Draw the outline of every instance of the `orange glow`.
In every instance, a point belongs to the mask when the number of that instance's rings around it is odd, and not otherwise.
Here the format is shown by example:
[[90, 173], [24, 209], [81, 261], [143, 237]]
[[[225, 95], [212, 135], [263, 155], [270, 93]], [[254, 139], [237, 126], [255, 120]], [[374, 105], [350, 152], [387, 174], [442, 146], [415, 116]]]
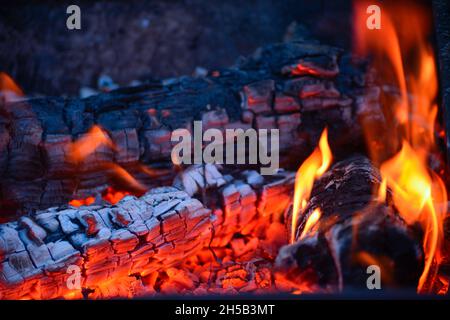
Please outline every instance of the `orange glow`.
[[408, 224], [419, 222], [424, 230], [424, 236], [423, 245], [425, 253], [425, 266], [423, 272], [419, 281], [418, 290], [420, 292], [429, 274], [431, 265], [434, 261], [440, 263], [440, 248], [443, 237], [443, 221], [445, 217], [446, 211], [440, 204], [447, 202], [446, 195], [446, 191], [440, 178], [436, 175], [430, 175], [426, 166], [420, 158], [405, 140], [401, 151], [391, 159], [383, 163], [381, 167], [381, 173], [387, 180], [388, 185], [392, 191], [394, 204], [402, 217]]
[[[381, 30], [370, 30], [365, 25], [367, 17], [366, 8], [371, 3], [364, 1], [355, 1], [355, 48], [357, 53], [362, 54], [371, 53], [378, 76], [383, 83], [393, 85], [399, 88], [399, 96], [396, 101], [382, 107], [388, 126], [388, 134], [380, 149], [370, 148], [371, 157], [376, 164], [380, 164], [380, 169], [383, 180], [378, 191], [378, 199], [384, 203], [388, 186], [392, 192], [393, 202], [401, 217], [409, 224], [420, 223], [424, 232], [423, 246], [425, 254], [425, 266], [418, 284], [418, 291], [423, 292], [426, 281], [434, 275], [430, 274], [433, 263], [440, 263], [440, 253], [443, 234], [443, 220], [446, 213], [447, 194], [443, 181], [428, 167], [428, 158], [431, 152], [436, 151], [435, 138], [435, 124], [438, 108], [436, 102], [438, 90], [438, 83], [433, 49], [429, 41], [431, 23], [421, 7], [413, 5], [407, 7], [391, 4], [382, 6], [381, 15]], [[368, 146], [373, 146], [376, 134], [368, 127], [364, 127]]]
[[303, 163], [298, 170], [296, 176], [292, 217], [291, 243], [295, 242], [296, 230], [300, 212], [304, 210], [309, 199], [313, 186], [315, 180], [324, 174], [329, 167], [332, 161], [332, 154], [328, 144], [327, 129], [324, 129], [319, 141], [319, 145], [307, 159]]
[[81, 137], [70, 146], [69, 157], [72, 161], [79, 162], [83, 161], [87, 157], [91, 154], [95, 152], [99, 147], [104, 146], [115, 150], [115, 146], [109, 137], [106, 132], [104, 132], [100, 126], [94, 125], [85, 135]]
[[108, 187], [108, 188], [105, 195], [103, 197], [104, 200], [112, 204], [116, 204], [118, 202], [123, 198], [126, 196], [132, 194], [126, 191], [117, 191], [110, 187]]
[[[115, 204], [120, 201], [120, 200], [126, 196], [131, 194], [130, 192], [124, 191], [118, 191], [111, 187], [108, 187], [104, 193], [102, 197], [102, 199], [108, 202], [108, 203]], [[96, 198], [91, 196], [83, 199], [75, 199], [70, 201], [69, 203], [70, 205], [75, 207], [88, 206], [94, 203]]]
[[308, 233], [310, 233], [317, 224], [321, 216], [321, 212], [320, 208], [316, 208], [313, 212], [309, 217], [301, 234], [299, 239], [303, 239]]
[[94, 203], [95, 202], [95, 198], [93, 197], [88, 197], [84, 199], [75, 199], [70, 201], [69, 203], [70, 205], [75, 207], [88, 206]]
[[378, 190], [378, 195], [377, 199], [380, 203], [384, 203], [386, 201], [387, 185], [387, 181], [385, 177], [384, 176]]
[[388, 284], [393, 283], [394, 274], [393, 273], [394, 268], [393, 266], [394, 262], [389, 258], [385, 256], [380, 256], [364, 251], [359, 251], [354, 258], [357, 262], [362, 264], [366, 266], [374, 265], [379, 267], [381, 272], [380, 273], [382, 279], [384, 283]]
[[0, 72], [0, 92], [1, 92], [8, 95], [12, 95], [16, 97], [22, 97], [24, 96], [23, 92], [20, 88], [9, 75], [3, 72]]
[[106, 163], [105, 168], [109, 170], [112, 179], [116, 180], [127, 189], [135, 191], [137, 193], [144, 193], [148, 188], [137, 180], [126, 170], [122, 167], [114, 163]]

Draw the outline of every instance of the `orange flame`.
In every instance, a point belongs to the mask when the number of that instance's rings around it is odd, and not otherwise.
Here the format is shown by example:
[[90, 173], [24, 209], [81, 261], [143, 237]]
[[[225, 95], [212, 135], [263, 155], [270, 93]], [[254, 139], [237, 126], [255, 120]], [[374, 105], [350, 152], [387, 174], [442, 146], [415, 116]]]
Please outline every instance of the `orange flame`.
[[145, 185], [141, 183], [135, 178], [126, 170], [122, 167], [114, 163], [106, 163], [104, 167], [110, 170], [111, 177], [120, 182], [120, 184], [125, 186], [129, 189], [134, 191], [137, 193], [143, 193], [148, 189]]
[[24, 93], [11, 77], [7, 74], [3, 72], [0, 72], [0, 94], [4, 95], [6, 98], [8, 100], [12, 98], [19, 98], [24, 96]]
[[446, 195], [446, 191], [442, 181], [438, 176], [429, 174], [426, 165], [406, 141], [404, 141], [401, 151], [391, 159], [383, 163], [381, 167], [381, 175], [387, 179], [387, 184], [391, 188], [393, 195], [393, 202], [403, 219], [409, 224], [419, 222], [424, 230], [424, 236], [423, 245], [425, 253], [425, 264], [423, 272], [419, 280], [418, 291], [421, 291], [429, 275], [431, 266], [434, 261], [439, 264], [441, 259], [440, 254], [440, 250], [443, 234], [443, 221], [445, 217], [446, 211], [441, 204], [447, 202]]
[[299, 239], [303, 239], [308, 233], [310, 233], [317, 224], [321, 216], [321, 212], [320, 208], [316, 208], [310, 216], [309, 216], [301, 235]]
[[304, 210], [309, 199], [313, 186], [315, 180], [324, 174], [329, 167], [332, 161], [332, 154], [328, 142], [327, 129], [324, 129], [319, 140], [319, 145], [307, 159], [303, 163], [298, 170], [296, 176], [293, 205], [292, 220], [291, 243], [295, 242], [296, 229], [300, 212], [302, 210]]
[[91, 154], [95, 152], [99, 147], [104, 146], [109, 147], [107, 148], [116, 149], [114, 144], [109, 137], [106, 132], [104, 132], [100, 126], [94, 125], [87, 133], [76, 141], [70, 146], [69, 155], [68, 155], [70, 159], [76, 162], [80, 162], [82, 161]]
[[[361, 54], [372, 53], [379, 78], [385, 83], [396, 85], [400, 91], [399, 99], [391, 105], [385, 105], [383, 110], [389, 125], [389, 134], [383, 144], [384, 154], [378, 150], [369, 150], [373, 161], [381, 165], [381, 173], [383, 180], [378, 192], [378, 199], [383, 202], [386, 197], [386, 187], [391, 188], [393, 201], [403, 219], [409, 224], [419, 223], [424, 231], [423, 247], [425, 254], [425, 266], [418, 284], [418, 291], [422, 293], [433, 263], [439, 264], [441, 242], [443, 235], [443, 220], [446, 213], [443, 204], [447, 202], [446, 190], [442, 180], [428, 168], [428, 155], [436, 149], [434, 138], [437, 109], [436, 100], [438, 88], [435, 60], [432, 47], [428, 41], [430, 30], [430, 19], [423, 12], [423, 8], [412, 5], [407, 8], [392, 4], [383, 6], [381, 12], [381, 30], [369, 30], [365, 24], [367, 17], [365, 10], [370, 3], [363, 1], [355, 1], [355, 37], [356, 51]], [[369, 146], [375, 138], [369, 127], [365, 128]], [[401, 145], [400, 151], [392, 157], [392, 150], [398, 150]]]
[[[98, 125], [94, 125], [88, 132], [70, 145], [68, 154], [68, 158], [72, 161], [79, 163], [102, 147], [106, 147], [117, 152], [117, 148], [107, 133]], [[143, 194], [147, 189], [147, 187], [135, 178], [124, 168], [112, 162], [107, 161], [100, 164], [100, 167], [106, 171], [111, 179], [118, 183], [123, 188], [129, 190], [138, 195]], [[103, 198], [110, 203], [114, 204], [121, 200], [125, 196], [132, 193], [126, 191], [120, 192], [109, 187], [106, 194]], [[76, 199], [69, 202], [70, 205], [80, 207], [78, 206], [90, 205], [95, 202], [95, 197], [89, 197], [84, 199]], [[156, 171], [149, 168], [143, 170], [144, 166], [140, 166], [140, 170], [150, 175], [151, 174], [156, 175]]]

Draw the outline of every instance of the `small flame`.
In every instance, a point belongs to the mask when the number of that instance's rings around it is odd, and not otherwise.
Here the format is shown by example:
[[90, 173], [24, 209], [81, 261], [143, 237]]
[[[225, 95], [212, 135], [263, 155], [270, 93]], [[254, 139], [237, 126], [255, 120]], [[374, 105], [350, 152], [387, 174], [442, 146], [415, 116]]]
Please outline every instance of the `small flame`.
[[126, 186], [127, 189], [132, 190], [138, 194], [142, 194], [148, 189], [145, 185], [141, 183], [135, 178], [124, 168], [114, 163], [106, 163], [105, 166], [106, 169], [110, 170], [111, 178], [115, 179], [121, 185]]
[[387, 180], [384, 176], [378, 190], [378, 195], [377, 199], [380, 203], [384, 203], [386, 201], [387, 187]]
[[11, 77], [7, 74], [3, 72], [0, 72], [0, 96], [4, 96], [8, 101], [23, 97], [24, 95], [23, 91], [20, 88]]
[[303, 239], [308, 233], [310, 233], [317, 224], [321, 216], [321, 212], [320, 208], [316, 208], [313, 212], [309, 217], [301, 234], [299, 239]]
[[292, 220], [291, 243], [295, 242], [296, 229], [300, 212], [304, 210], [309, 199], [313, 186], [315, 180], [324, 174], [329, 167], [332, 161], [332, 154], [328, 142], [328, 130], [325, 128], [321, 135], [318, 146], [313, 152], [303, 163], [298, 170], [296, 176], [293, 205]]
[[[71, 161], [78, 163], [82, 163], [82, 161], [102, 147], [106, 147], [115, 151], [117, 151], [117, 147], [106, 132], [99, 125], [94, 125], [88, 132], [70, 145], [68, 157]], [[144, 194], [147, 189], [147, 187], [135, 178], [124, 168], [112, 162], [107, 161], [98, 165], [108, 173], [110, 178], [116, 182], [112, 185], [118, 185], [122, 188], [130, 191], [116, 191], [109, 187], [105, 196], [104, 194], [103, 199], [113, 204], [117, 203], [119, 201], [125, 196], [132, 193], [138, 195]], [[84, 199], [76, 199], [69, 202], [70, 205], [79, 207], [80, 206], [90, 205], [95, 202], [95, 197], [89, 197]], [[148, 175], [152, 174], [156, 175], [157, 171], [149, 168], [144, 170], [142, 165], [138, 167]]]
[[111, 140], [107, 133], [98, 125], [94, 125], [87, 133], [76, 141], [70, 146], [69, 155], [68, 155], [70, 159], [76, 162], [80, 162], [93, 153], [102, 146], [105, 146], [112, 149], [116, 148], [114, 144]]

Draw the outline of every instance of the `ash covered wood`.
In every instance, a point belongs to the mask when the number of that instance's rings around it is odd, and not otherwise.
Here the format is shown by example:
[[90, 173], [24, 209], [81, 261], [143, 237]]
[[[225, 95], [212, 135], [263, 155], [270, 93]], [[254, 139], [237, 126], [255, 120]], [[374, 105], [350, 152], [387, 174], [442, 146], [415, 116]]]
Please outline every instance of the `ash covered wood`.
[[[148, 294], [154, 291], [154, 283], [150, 286], [155, 273], [176, 271], [170, 267], [178, 265], [202, 250], [225, 247], [231, 242], [237, 246], [245, 235], [258, 234], [273, 222], [279, 220], [289, 203], [289, 194], [285, 191], [293, 189], [293, 173], [283, 172], [269, 179], [261, 177], [255, 170], [232, 174], [224, 174], [208, 166], [208, 171], [213, 172], [215, 178], [204, 178], [209, 184], [204, 186], [215, 200], [209, 207], [179, 189], [172, 187], [164, 187], [153, 189], [140, 198], [128, 196], [115, 205], [55, 208], [41, 211], [13, 222], [0, 224], [0, 299], [16, 299], [20, 298], [45, 299], [63, 297], [67, 298], [82, 297], [82, 293], [91, 297], [129, 297]], [[69, 266], [77, 266], [81, 272], [81, 288], [70, 287], [67, 282], [72, 275]], [[183, 189], [191, 182], [181, 176], [179, 187]], [[250, 249], [235, 250], [237, 257], [250, 250], [251, 246], [246, 246]], [[184, 177], [199, 169], [195, 166], [192, 170], [185, 172]], [[191, 193], [199, 195], [200, 188]], [[231, 241], [237, 235], [241, 240]], [[275, 253], [268, 249], [274, 259]], [[214, 181], [224, 181], [220, 185]]]
[[[372, 265], [379, 266], [381, 273], [381, 288], [400, 288], [415, 291], [422, 271], [424, 258], [421, 235], [415, 228], [408, 226], [399, 216], [389, 201], [381, 203], [377, 200], [376, 193], [380, 183], [379, 174], [367, 158], [358, 156], [338, 163], [315, 183], [310, 201], [298, 220], [296, 236], [296, 242], [281, 249], [276, 262], [279, 276], [297, 285], [301, 292], [338, 292], [343, 290], [356, 289], [368, 290], [367, 281], [369, 275], [366, 268]], [[322, 211], [315, 231], [300, 237], [310, 216], [318, 207]], [[288, 221], [292, 218], [288, 214]]]
[[[358, 117], [362, 113], [379, 113], [378, 94], [366, 100], [366, 89], [372, 85], [363, 62], [352, 62], [349, 55], [335, 48], [309, 41], [270, 45], [259, 50], [251, 57], [242, 60], [233, 68], [214, 71], [202, 78], [185, 77], [126, 88], [84, 99], [41, 98], [0, 105], [0, 175], [1, 201], [4, 207], [19, 209], [46, 208], [64, 203], [75, 197], [89, 196], [111, 184], [111, 163], [120, 165], [147, 187], [169, 185], [174, 173], [170, 160], [171, 144], [171, 131], [178, 128], [192, 128], [193, 120], [203, 120], [203, 128], [256, 128], [279, 128], [282, 166], [296, 168], [316, 144], [324, 125], [329, 127], [330, 139], [338, 154], [359, 146], [361, 139]], [[117, 148], [101, 147], [80, 162], [73, 161], [68, 155], [71, 142], [86, 136], [94, 124], [104, 129]], [[154, 170], [149, 177], [141, 164], [150, 165]]]

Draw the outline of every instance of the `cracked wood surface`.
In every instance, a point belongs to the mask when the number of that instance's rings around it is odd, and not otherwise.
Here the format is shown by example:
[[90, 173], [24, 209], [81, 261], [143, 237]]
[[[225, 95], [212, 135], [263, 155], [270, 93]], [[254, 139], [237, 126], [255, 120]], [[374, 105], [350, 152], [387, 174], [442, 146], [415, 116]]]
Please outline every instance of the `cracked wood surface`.
[[[424, 265], [421, 233], [412, 226], [408, 226], [399, 215], [391, 202], [389, 189], [386, 202], [380, 203], [375, 196], [381, 181], [380, 174], [366, 157], [356, 156], [337, 163], [316, 182], [304, 213], [300, 215], [297, 223], [296, 242], [282, 248], [277, 258], [276, 267], [281, 276], [297, 284], [300, 290], [318, 292], [338, 292], [350, 289], [367, 289], [367, 268], [370, 264], [380, 266], [381, 272], [382, 289], [399, 287], [415, 292]], [[319, 207], [321, 212], [316, 231], [307, 233], [304, 237], [300, 237], [310, 216]], [[291, 211], [288, 210], [287, 222], [291, 220]]]
[[[0, 104], [0, 205], [16, 210], [43, 209], [66, 203], [75, 197], [86, 197], [113, 184], [111, 163], [123, 167], [147, 187], [157, 187], [171, 184], [174, 172], [170, 161], [171, 143], [171, 130], [185, 128], [192, 130], [193, 120], [203, 120], [203, 129], [214, 128], [225, 129], [242, 128], [269, 129], [276, 128], [280, 129], [281, 167], [295, 169], [314, 147], [324, 126], [329, 126], [330, 139], [336, 153], [343, 153], [360, 145], [362, 136], [358, 120], [361, 115], [380, 116], [379, 89], [372, 85], [373, 79], [371, 73], [367, 73], [365, 62], [353, 60], [341, 50], [312, 41], [269, 45], [257, 51], [253, 56], [241, 60], [234, 68], [219, 70], [201, 78], [187, 77], [156, 82], [137, 87], [125, 88], [84, 99], [72, 99], [49, 97]], [[89, 129], [96, 124], [105, 130], [116, 148], [101, 147], [81, 161], [75, 161], [67, 156], [72, 142], [81, 138], [90, 139]], [[155, 169], [149, 177], [142, 163]]]
[[[48, 299], [66, 297], [82, 297], [82, 293], [102, 292], [103, 297], [131, 297], [147, 293], [143, 279], [154, 271], [165, 270], [180, 263], [186, 258], [205, 248], [226, 246], [235, 234], [248, 234], [281, 217], [290, 200], [290, 192], [293, 187], [294, 173], [284, 172], [269, 178], [263, 178], [255, 170], [223, 175], [214, 170], [214, 177], [205, 178], [209, 185], [202, 186], [211, 189], [210, 198], [216, 198], [210, 209], [186, 192], [174, 187], [163, 187], [150, 190], [142, 197], [127, 196], [116, 205], [53, 208], [22, 217], [18, 220], [0, 225], [0, 299]], [[71, 273], [67, 269], [72, 265], [80, 267], [82, 277], [81, 289], [74, 289], [67, 285]], [[185, 189], [194, 182], [185, 177], [179, 188]], [[199, 191], [191, 189], [190, 193], [195, 194]]]

